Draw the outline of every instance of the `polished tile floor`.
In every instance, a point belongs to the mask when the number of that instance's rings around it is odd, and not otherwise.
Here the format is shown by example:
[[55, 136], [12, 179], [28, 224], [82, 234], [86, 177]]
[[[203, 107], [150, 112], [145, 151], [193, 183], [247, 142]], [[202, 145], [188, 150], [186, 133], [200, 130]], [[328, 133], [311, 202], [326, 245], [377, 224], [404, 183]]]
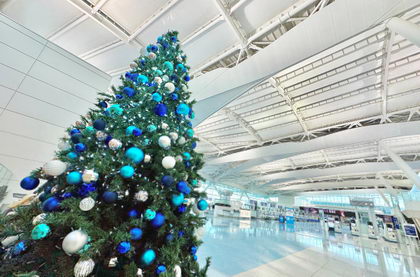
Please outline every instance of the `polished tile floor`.
[[373, 240], [366, 238], [353, 237], [345, 234], [329, 234], [323, 231], [319, 223], [298, 223], [291, 225], [280, 224], [274, 221], [244, 220], [220, 218], [209, 218], [205, 227], [198, 232], [204, 242], [198, 253], [200, 262], [208, 256], [212, 256], [212, 264], [208, 273], [208, 277], [225, 277], [229, 276], [242, 277], [271, 277], [290, 276], [297, 277], [315, 276], [319, 277], [346, 276], [420, 276], [420, 252], [418, 248], [403, 244], [390, 243], [380, 240]]

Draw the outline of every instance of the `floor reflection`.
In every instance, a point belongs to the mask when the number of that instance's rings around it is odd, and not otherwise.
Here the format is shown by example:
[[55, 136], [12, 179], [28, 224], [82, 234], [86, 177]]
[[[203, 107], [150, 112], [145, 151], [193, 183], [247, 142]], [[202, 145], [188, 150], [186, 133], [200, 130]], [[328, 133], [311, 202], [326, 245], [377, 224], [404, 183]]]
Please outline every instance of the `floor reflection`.
[[208, 276], [215, 277], [233, 276], [309, 248], [317, 251], [319, 255], [327, 256], [350, 264], [363, 272], [370, 273], [364, 276], [420, 276], [420, 258], [417, 251], [399, 244], [394, 244], [355, 237], [344, 234], [337, 235], [324, 233], [319, 223], [297, 223], [293, 225], [281, 224], [275, 221], [244, 220], [216, 217], [218, 218], [210, 218], [201, 233], [204, 243], [198, 254], [201, 263], [208, 256], [212, 256], [212, 263]]

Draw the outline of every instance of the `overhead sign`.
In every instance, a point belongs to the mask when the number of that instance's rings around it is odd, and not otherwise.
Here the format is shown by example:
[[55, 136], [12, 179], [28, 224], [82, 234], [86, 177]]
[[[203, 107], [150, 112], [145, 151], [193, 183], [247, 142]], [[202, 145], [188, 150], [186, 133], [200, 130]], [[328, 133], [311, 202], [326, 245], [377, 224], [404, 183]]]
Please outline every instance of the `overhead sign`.
[[374, 202], [372, 200], [358, 199], [352, 199], [351, 198], [350, 203], [352, 206], [369, 207], [374, 207]]
[[418, 238], [418, 235], [416, 227], [414, 224], [403, 224], [403, 228], [404, 230], [405, 236]]

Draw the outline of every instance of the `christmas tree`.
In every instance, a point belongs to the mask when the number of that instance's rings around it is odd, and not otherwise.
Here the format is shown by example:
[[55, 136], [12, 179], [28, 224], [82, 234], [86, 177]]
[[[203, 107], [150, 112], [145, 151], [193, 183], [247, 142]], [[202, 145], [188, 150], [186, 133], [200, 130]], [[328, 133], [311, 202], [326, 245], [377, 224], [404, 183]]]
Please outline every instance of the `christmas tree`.
[[[196, 252], [200, 242], [194, 232], [205, 223], [199, 213], [208, 207], [204, 194], [196, 190], [201, 178], [197, 172], [203, 166], [202, 155], [193, 151], [197, 144], [190, 119], [195, 118], [187, 84], [190, 79], [185, 56], [180, 48], [177, 32], [171, 31], [157, 39], [157, 43], [147, 46], [147, 54], [140, 57], [130, 64], [130, 71], [121, 77], [122, 85], [118, 88], [112, 87], [112, 93], [100, 93], [96, 107], [67, 130], [68, 136], [60, 142], [56, 157], [21, 181], [21, 187], [28, 190], [36, 189], [36, 196], [23, 206], [18, 207], [0, 218], [0, 237], [3, 241], [3, 247], [0, 251], [0, 276], [16, 276], [13, 274], [26, 274], [21, 276], [149, 276], [206, 276], [209, 260], [203, 269], [199, 268]], [[40, 179], [47, 181], [40, 187]]]

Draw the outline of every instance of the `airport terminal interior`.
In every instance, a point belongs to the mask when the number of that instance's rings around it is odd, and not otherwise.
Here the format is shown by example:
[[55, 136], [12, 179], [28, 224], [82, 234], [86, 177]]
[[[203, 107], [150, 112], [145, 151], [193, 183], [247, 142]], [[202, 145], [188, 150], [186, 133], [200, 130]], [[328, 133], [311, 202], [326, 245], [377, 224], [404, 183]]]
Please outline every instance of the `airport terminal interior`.
[[261, 277], [420, 276], [420, 0], [0, 0], [0, 277], [45, 277], [134, 276], [187, 277]]

